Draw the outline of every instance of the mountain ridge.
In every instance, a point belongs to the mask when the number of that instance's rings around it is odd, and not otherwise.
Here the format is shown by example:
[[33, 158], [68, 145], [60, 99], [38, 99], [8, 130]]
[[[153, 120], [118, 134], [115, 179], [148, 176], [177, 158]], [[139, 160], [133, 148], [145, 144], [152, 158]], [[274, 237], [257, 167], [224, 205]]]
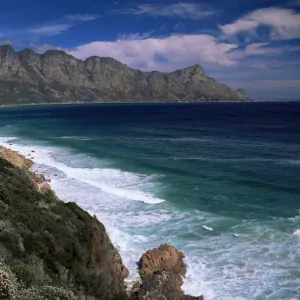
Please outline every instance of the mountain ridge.
[[202, 66], [198, 64], [168, 73], [156, 71], [146, 72], [131, 68], [111, 57], [104, 57], [92, 56], [84, 60], [80, 60], [61, 50], [49, 50], [42, 54], [37, 53], [27, 48], [17, 52], [9, 45], [0, 46], [0, 104], [58, 103], [89, 102], [190, 102], [213, 101], [246, 101], [247, 97], [242, 89], [236, 91], [231, 89], [227, 85], [219, 83], [214, 79], [206, 75]]

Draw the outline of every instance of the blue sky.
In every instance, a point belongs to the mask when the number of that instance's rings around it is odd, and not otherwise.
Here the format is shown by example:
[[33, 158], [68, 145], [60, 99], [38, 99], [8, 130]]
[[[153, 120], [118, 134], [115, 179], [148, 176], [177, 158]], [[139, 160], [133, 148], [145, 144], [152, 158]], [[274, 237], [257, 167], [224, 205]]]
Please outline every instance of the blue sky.
[[208, 75], [235, 88], [244, 87], [251, 98], [269, 100], [300, 100], [300, 0], [285, 0], [279, 1], [261, 0], [243, 1], [239, 0], [183, 1], [179, 2], [168, 0], [131, 1], [59, 0], [50, 1], [22, 0], [11, 0], [1, 2], [0, 23], [0, 44], [10, 44], [17, 50], [29, 47], [41, 53], [49, 49], [61, 49], [81, 59], [94, 55], [103, 56], [111, 56], [132, 67], [147, 70], [171, 71], [195, 64], [201, 64]]

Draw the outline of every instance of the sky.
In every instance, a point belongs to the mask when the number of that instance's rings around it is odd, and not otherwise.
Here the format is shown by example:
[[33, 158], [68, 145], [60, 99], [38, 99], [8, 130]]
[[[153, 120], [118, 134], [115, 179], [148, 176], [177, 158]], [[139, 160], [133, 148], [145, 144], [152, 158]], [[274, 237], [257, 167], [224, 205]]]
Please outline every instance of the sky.
[[170, 0], [163, 1], [153, 0], [146, 1], [73, 0], [11, 0], [1, 2], [0, 21], [0, 44], [11, 44], [17, 52], [27, 47], [41, 53], [51, 49], [60, 49], [83, 60], [90, 56], [110, 56], [132, 67], [146, 71], [156, 70], [168, 72], [196, 64], [202, 65], [207, 75], [234, 88], [245, 88], [250, 98], [261, 100], [300, 100], [300, 0], [247, 0], [174, 1]]

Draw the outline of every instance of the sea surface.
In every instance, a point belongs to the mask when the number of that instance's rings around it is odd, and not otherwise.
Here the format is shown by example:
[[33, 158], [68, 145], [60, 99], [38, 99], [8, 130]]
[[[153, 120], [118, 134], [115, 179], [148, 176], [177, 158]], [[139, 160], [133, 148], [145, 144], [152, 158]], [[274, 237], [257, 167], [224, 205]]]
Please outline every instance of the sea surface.
[[170, 243], [185, 253], [188, 270], [183, 287], [186, 292], [193, 295], [203, 294], [206, 300], [223, 300], [300, 299], [300, 103], [248, 103], [202, 104], [123, 105], [117, 104], [38, 106], [0, 108], [0, 144], [19, 151], [36, 162], [35, 169], [51, 179], [51, 185], [61, 199], [75, 202], [90, 213], [96, 215], [105, 225], [114, 244], [120, 251], [124, 261], [130, 272], [129, 282], [137, 277], [136, 263], [143, 252], [164, 243]]

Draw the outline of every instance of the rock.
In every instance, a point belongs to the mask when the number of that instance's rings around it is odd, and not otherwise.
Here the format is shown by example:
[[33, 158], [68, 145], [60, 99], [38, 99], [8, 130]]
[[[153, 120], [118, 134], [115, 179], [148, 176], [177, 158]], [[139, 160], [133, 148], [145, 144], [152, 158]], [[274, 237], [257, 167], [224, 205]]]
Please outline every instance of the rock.
[[137, 289], [133, 289], [131, 295], [132, 299], [145, 300], [204, 300], [203, 296], [196, 297], [185, 295], [181, 288], [183, 281], [182, 277], [186, 275], [186, 265], [183, 260], [185, 255], [172, 246], [164, 244], [155, 249], [147, 251], [140, 259], [140, 274], [142, 279], [142, 283], [137, 292]]
[[205, 74], [204, 70], [200, 65], [196, 65], [169, 73], [157, 72], [158, 71], [146, 72], [133, 69], [112, 58], [89, 57], [85, 61], [79, 60], [63, 51], [53, 50], [46, 51], [43, 55], [28, 49], [17, 52], [10, 46], [0, 46], [0, 87], [1, 93], [0, 104], [48, 103], [91, 102], [186, 102], [213, 101], [244, 101], [248, 100], [243, 92], [230, 89], [227, 85], [219, 83]]
[[95, 216], [92, 225], [92, 231], [91, 242], [90, 255], [89, 268], [93, 275], [99, 277], [99, 285], [101, 285], [109, 287], [109, 293], [106, 299], [112, 299], [116, 295], [125, 295], [124, 282], [124, 276], [127, 275], [128, 271], [122, 262], [121, 256], [119, 254], [117, 249], [113, 247], [109, 238], [106, 232], [104, 225], [98, 221], [98, 220]]
[[138, 292], [138, 299], [141, 300], [204, 300], [203, 296], [195, 297], [186, 295], [182, 292], [181, 287], [183, 283], [181, 276], [178, 274], [171, 274], [167, 272], [163, 271], [157, 271], [147, 276], [143, 280], [143, 282]]
[[166, 245], [162, 245], [155, 249], [147, 251], [145, 254], [143, 254], [140, 260], [140, 274], [142, 278], [156, 271], [165, 271], [169, 272], [173, 274], [178, 274], [185, 277], [186, 271], [186, 265], [183, 260], [185, 256], [184, 254], [173, 247], [165, 244]]
[[1, 146], [0, 147], [0, 157], [8, 161], [13, 165], [16, 167], [24, 169], [28, 169], [32, 167], [34, 163], [33, 162], [31, 159], [28, 159], [21, 155], [17, 152], [6, 148]]
[[138, 294], [141, 286], [141, 282], [140, 281], [136, 281], [132, 286], [133, 287], [129, 290], [128, 294], [128, 298], [131, 300], [139, 300], [139, 296]]
[[129, 273], [129, 271], [126, 267], [122, 262], [122, 259], [117, 249], [115, 247], [114, 251], [114, 255], [116, 263], [119, 263], [117, 264], [121, 265], [121, 275], [124, 279], [128, 277]]

